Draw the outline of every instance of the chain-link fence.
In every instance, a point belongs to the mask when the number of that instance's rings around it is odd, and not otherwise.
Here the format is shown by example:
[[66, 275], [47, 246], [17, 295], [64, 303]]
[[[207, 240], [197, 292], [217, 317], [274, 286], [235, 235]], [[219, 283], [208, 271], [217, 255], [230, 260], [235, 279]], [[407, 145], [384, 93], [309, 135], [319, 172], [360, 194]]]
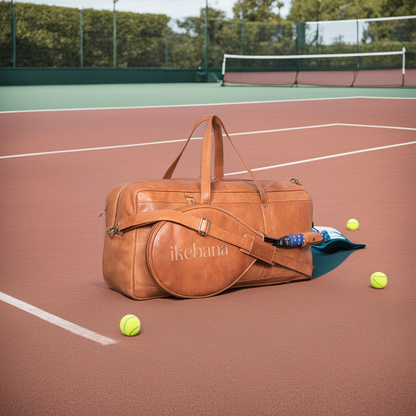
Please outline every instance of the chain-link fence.
[[170, 17], [163, 14], [142, 14], [71, 8], [2, 1], [0, 5], [0, 67], [83, 67], [164, 68], [205, 68], [206, 48], [208, 43], [208, 68], [220, 68], [224, 54], [281, 55], [393, 51], [406, 47], [406, 66], [416, 66], [416, 20], [414, 16], [403, 19], [389, 20], [368, 19], [331, 22], [291, 22], [283, 19], [272, 22], [253, 22], [237, 20], [215, 19], [208, 17], [208, 39], [206, 39], [205, 17], [191, 17], [178, 22], [174, 31]]
[[[416, 20], [415, 16], [409, 16], [407, 17], [385, 18], [363, 19], [340, 21], [307, 22], [304, 26], [304, 42], [302, 48], [302, 53], [311, 54], [356, 53], [379, 52], [400, 51], [404, 46], [406, 49], [406, 62], [407, 66], [416, 66]], [[386, 58], [385, 64], [393, 63], [395, 58], [390, 59]]]
[[1, 2], [0, 5], [0, 67], [11, 67], [15, 66], [13, 59], [14, 53], [13, 49], [14, 43], [13, 28], [14, 24], [13, 12], [11, 3]]
[[[11, 2], [0, 2], [0, 67], [12, 67], [14, 62], [16, 67], [114, 67], [114, 37], [113, 12], [88, 9], [81, 10], [73, 8], [17, 3], [13, 6]], [[167, 25], [169, 18], [164, 15], [144, 15], [118, 11], [116, 29], [116, 66], [121, 67], [163, 67], [165, 62], [165, 37], [168, 29]]]

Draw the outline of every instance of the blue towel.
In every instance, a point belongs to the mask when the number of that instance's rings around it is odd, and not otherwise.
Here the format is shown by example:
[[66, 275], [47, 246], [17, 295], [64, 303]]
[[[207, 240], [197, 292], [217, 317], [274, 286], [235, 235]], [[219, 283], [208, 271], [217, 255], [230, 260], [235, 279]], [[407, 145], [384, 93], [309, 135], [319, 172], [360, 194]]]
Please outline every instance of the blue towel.
[[332, 254], [340, 250], [350, 250], [361, 249], [365, 247], [365, 244], [357, 244], [353, 243], [349, 240], [337, 230], [331, 227], [316, 226], [311, 230], [319, 233], [325, 230], [329, 234], [330, 240], [326, 243], [322, 245], [312, 246], [313, 249], [327, 254]]

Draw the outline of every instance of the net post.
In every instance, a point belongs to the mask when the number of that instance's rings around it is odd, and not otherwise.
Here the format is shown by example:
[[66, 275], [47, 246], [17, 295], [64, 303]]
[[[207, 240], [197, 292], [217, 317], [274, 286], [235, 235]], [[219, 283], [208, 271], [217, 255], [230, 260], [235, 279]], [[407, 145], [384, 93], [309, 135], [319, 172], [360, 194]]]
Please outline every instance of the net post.
[[224, 54], [222, 66], [222, 79], [221, 86], [225, 86], [224, 81], [225, 72], [226, 60], [226, 54]]
[[403, 54], [402, 63], [402, 87], [404, 87], [405, 68], [405, 55], [406, 49], [404, 46], [402, 49]]

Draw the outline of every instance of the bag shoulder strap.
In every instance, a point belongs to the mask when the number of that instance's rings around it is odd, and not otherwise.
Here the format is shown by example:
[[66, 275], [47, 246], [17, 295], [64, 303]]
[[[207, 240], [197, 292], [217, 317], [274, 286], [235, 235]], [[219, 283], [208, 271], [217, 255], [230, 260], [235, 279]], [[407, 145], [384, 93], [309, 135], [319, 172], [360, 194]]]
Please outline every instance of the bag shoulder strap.
[[[272, 265], [278, 264], [311, 277], [313, 273], [313, 266], [291, 257], [283, 253], [282, 250], [264, 241], [264, 236], [256, 231], [252, 230], [258, 238], [248, 235], [243, 236], [229, 232], [213, 224], [206, 218], [199, 218], [179, 211], [161, 210], [131, 215], [120, 220], [116, 233], [121, 234], [135, 228], [163, 221], [168, 221], [176, 223], [196, 231], [202, 235], [208, 235], [214, 238], [237, 247], [244, 253]], [[315, 232], [316, 236], [315, 243], [321, 240], [321, 235]], [[311, 239], [308, 239], [308, 245]]]

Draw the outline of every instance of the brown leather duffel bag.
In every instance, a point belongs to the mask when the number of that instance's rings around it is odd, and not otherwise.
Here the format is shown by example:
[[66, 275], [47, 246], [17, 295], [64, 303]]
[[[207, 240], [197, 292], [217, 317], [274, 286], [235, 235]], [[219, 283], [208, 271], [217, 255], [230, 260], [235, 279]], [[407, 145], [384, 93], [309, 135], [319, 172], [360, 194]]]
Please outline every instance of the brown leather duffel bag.
[[[103, 275], [108, 286], [134, 299], [147, 299], [174, 295], [181, 298], [197, 298], [215, 295], [229, 288], [275, 284], [298, 280], [310, 279], [313, 273], [312, 256], [310, 244], [320, 243], [322, 236], [312, 232], [312, 203], [310, 195], [298, 182], [258, 181], [241, 158], [253, 180], [224, 179], [223, 148], [223, 129], [231, 143], [235, 147], [219, 118], [215, 116], [204, 116], [197, 121], [182, 151], [167, 171], [162, 180], [128, 182], [115, 187], [108, 193], [106, 209], [106, 229], [103, 259]], [[172, 174], [196, 127], [203, 122], [207, 122], [203, 137], [200, 179], [172, 179]], [[281, 237], [293, 234], [302, 234], [294, 247], [287, 248], [281, 245]], [[214, 178], [211, 178], [212, 139], [214, 142]]]

